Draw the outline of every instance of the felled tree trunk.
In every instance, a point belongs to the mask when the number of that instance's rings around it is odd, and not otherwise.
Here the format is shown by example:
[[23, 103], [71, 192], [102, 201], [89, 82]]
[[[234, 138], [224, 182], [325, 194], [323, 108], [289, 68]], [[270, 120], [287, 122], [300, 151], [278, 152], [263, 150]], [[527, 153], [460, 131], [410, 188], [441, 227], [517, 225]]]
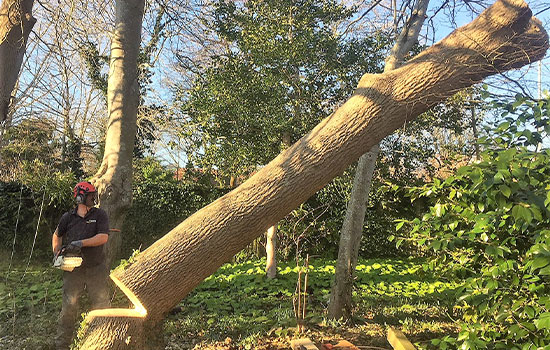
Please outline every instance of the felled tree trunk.
[[[350, 318], [352, 309], [352, 292], [355, 270], [357, 262], [367, 204], [371, 188], [373, 176], [380, 148], [378, 144], [360, 157], [354, 178], [350, 200], [347, 207], [343, 225], [340, 234], [339, 249], [334, 281], [331, 290], [328, 312], [328, 316], [333, 319]], [[426, 16], [429, 0], [418, 0], [411, 16], [403, 28], [386, 61], [385, 72], [393, 70], [402, 65], [405, 56], [417, 41]]]
[[0, 129], [2, 129], [10, 123], [9, 116], [9, 109], [12, 99], [12, 94], [19, 75], [20, 68], [22, 64], [28, 38], [36, 20], [32, 15], [32, 7], [35, 0], [4, 0], [0, 8]]
[[531, 11], [522, 0], [501, 0], [485, 11], [473, 22], [457, 30], [443, 40], [398, 69], [378, 75], [367, 74], [361, 80], [353, 96], [342, 106], [301, 139], [236, 189], [195, 213], [135, 258], [134, 262], [123, 270], [113, 273], [111, 277], [136, 306], [133, 315], [116, 316], [117, 310], [97, 310], [90, 314], [85, 338], [82, 347], [86, 349], [139, 349], [143, 340], [143, 330], [162, 321], [167, 313], [203, 280], [268, 228], [320, 189], [384, 137], [400, 127], [404, 121], [412, 119], [459, 90], [479, 82], [489, 75], [525, 65], [543, 57], [548, 47], [548, 38], [539, 20], [531, 18]]
[[134, 143], [136, 131], [137, 110], [139, 102], [139, 87], [137, 77], [137, 60], [140, 48], [142, 21], [144, 6], [144, 0], [116, 0], [116, 16], [115, 31], [112, 36], [110, 63], [107, 94], [109, 117], [107, 129], [103, 161], [93, 180], [99, 192], [99, 205], [109, 214], [110, 227], [117, 230], [111, 233], [106, 249], [108, 264], [112, 261], [119, 249], [122, 240], [120, 231], [127, 209], [131, 205], [132, 195], [132, 162]]

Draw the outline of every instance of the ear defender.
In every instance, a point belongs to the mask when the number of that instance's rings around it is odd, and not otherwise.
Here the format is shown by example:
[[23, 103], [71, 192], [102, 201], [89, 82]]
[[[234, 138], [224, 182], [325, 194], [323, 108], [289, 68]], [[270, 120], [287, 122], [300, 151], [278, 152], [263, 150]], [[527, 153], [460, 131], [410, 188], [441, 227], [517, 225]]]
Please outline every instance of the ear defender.
[[82, 194], [80, 193], [76, 195], [75, 200], [77, 204], [81, 204], [84, 203], [85, 198], [85, 194]]
[[73, 191], [74, 199], [75, 197], [75, 202], [78, 204], [84, 204], [86, 200], [87, 195], [92, 193], [96, 193], [97, 192], [94, 186], [89, 182], [84, 181], [86, 182], [81, 182], [76, 185]]

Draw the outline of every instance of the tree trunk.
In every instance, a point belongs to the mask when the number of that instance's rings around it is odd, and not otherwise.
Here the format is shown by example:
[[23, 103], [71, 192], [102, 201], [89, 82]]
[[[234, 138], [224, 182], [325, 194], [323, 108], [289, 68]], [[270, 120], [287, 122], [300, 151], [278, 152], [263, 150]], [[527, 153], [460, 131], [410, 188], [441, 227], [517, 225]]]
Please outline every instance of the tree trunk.
[[[107, 93], [109, 117], [106, 136], [105, 151], [102, 163], [94, 178], [94, 182], [98, 188], [100, 205], [108, 214], [111, 228], [121, 230], [127, 208], [131, 205], [132, 195], [132, 163], [133, 151], [136, 129], [137, 110], [139, 102], [139, 87], [137, 77], [137, 60], [140, 48], [142, 21], [144, 6], [144, 0], [131, 1], [127, 0], [116, 0], [116, 19], [115, 30], [112, 36], [110, 64]], [[106, 247], [106, 252], [108, 263], [112, 262], [119, 250], [122, 238], [120, 232], [112, 232]]]
[[10, 124], [9, 110], [12, 100], [12, 93], [18, 78], [20, 69], [22, 64], [28, 38], [36, 20], [32, 15], [32, 7], [35, 0], [4, 0], [0, 8], [0, 130], [0, 138], [3, 133], [1, 131]]
[[470, 106], [471, 116], [471, 124], [473, 136], [474, 145], [475, 153], [475, 162], [480, 161], [481, 157], [480, 152], [478, 141], [477, 122], [475, 112], [475, 105], [471, 101], [472, 105]]
[[[352, 292], [355, 270], [357, 262], [367, 204], [372, 183], [373, 176], [379, 151], [379, 144], [363, 155], [359, 160], [355, 175], [350, 201], [348, 204], [344, 221], [340, 234], [339, 250], [335, 274], [335, 279], [332, 287], [328, 310], [329, 318], [338, 319], [342, 317], [350, 318], [352, 309]], [[402, 65], [404, 57], [416, 42], [425, 18], [429, 0], [418, 0], [411, 16], [403, 28], [386, 61], [385, 72], [390, 71]]]
[[266, 233], [266, 275], [268, 279], [272, 279], [276, 277], [277, 273], [276, 246], [277, 248], [277, 228], [274, 224], [273, 226], [269, 227]]
[[[272, 279], [276, 278], [277, 274], [277, 260], [276, 256], [277, 246], [277, 224], [275, 224], [269, 228], [266, 233], [266, 275], [268, 279]], [[282, 148], [285, 150], [292, 146], [291, 139], [291, 134], [288, 130], [282, 133]], [[295, 108], [295, 115], [297, 115], [297, 108]]]
[[134, 262], [122, 270], [116, 271], [110, 276], [137, 308], [133, 310], [97, 310], [90, 313], [87, 319], [89, 325], [82, 345], [83, 349], [139, 349], [144, 335], [140, 329], [147, 329], [163, 320], [166, 314], [205, 278], [210, 275], [258, 236], [342, 172], [353, 162], [387, 135], [459, 90], [481, 81], [487, 76], [524, 65], [543, 58], [548, 46], [548, 37], [539, 20], [531, 19], [531, 12], [526, 4], [519, 0], [501, 0], [484, 12], [472, 23], [457, 30], [443, 40], [398, 69], [377, 75], [367, 74], [362, 78], [354, 94], [348, 101], [301, 139], [236, 189], [195, 213], [135, 258]]
[[371, 148], [372, 149], [361, 157], [358, 163], [352, 189], [350, 200], [348, 204], [344, 221], [340, 235], [339, 248], [335, 274], [335, 279], [332, 286], [328, 308], [328, 316], [334, 319], [347, 318], [351, 315], [352, 307], [352, 291], [354, 274], [361, 237], [368, 198], [371, 186], [372, 175], [373, 175], [380, 146], [376, 145]]

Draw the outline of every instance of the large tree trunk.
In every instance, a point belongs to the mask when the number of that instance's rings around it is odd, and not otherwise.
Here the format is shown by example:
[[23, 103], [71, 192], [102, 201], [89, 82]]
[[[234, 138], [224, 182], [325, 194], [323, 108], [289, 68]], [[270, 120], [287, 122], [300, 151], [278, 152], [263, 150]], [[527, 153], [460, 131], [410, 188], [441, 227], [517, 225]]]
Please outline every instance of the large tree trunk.
[[[353, 186], [344, 221], [340, 234], [339, 250], [335, 274], [335, 279], [332, 286], [328, 310], [329, 318], [338, 319], [342, 317], [350, 318], [352, 309], [352, 293], [353, 283], [366, 210], [374, 172], [379, 152], [378, 144], [360, 157], [354, 178]], [[426, 16], [429, 0], [418, 0], [411, 16], [403, 28], [386, 61], [385, 72], [391, 71], [402, 64], [405, 56], [417, 41]]]
[[166, 314], [203, 280], [268, 228], [346, 169], [351, 163], [406, 121], [414, 118], [459, 90], [479, 82], [487, 76], [524, 65], [543, 58], [548, 46], [548, 37], [539, 20], [531, 19], [531, 12], [526, 4], [519, 0], [501, 0], [484, 12], [472, 23], [457, 30], [443, 40], [398, 69], [378, 75], [367, 74], [361, 80], [353, 96], [342, 106], [301, 139], [236, 189], [195, 213], [135, 258], [134, 262], [122, 270], [116, 271], [110, 276], [136, 306], [134, 310], [98, 310], [90, 312], [82, 348], [87, 349], [138, 349], [143, 339], [143, 331], [163, 320]]
[[[112, 36], [110, 64], [107, 95], [109, 116], [103, 161], [93, 180], [98, 189], [100, 207], [107, 211], [110, 222], [110, 227], [118, 230], [122, 228], [127, 208], [131, 205], [132, 195], [132, 160], [136, 128], [137, 110], [139, 102], [139, 87], [137, 77], [137, 60], [140, 48], [142, 21], [144, 6], [144, 0], [116, 0], [116, 17], [115, 30]], [[117, 231], [111, 233], [106, 249], [108, 264], [113, 260], [119, 249], [121, 242], [121, 233]]]
[[4, 0], [0, 8], [0, 143], [4, 128], [10, 124], [9, 110], [12, 100], [12, 93], [18, 78], [20, 69], [22, 64], [28, 38], [36, 20], [32, 15], [32, 7], [35, 0]]

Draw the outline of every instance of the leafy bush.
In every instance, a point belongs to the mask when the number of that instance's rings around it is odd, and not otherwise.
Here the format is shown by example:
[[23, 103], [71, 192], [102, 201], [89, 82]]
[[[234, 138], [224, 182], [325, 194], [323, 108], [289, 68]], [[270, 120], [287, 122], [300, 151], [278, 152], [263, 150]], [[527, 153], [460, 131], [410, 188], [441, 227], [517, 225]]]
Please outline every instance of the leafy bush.
[[[550, 299], [547, 295], [550, 290], [550, 229], [550, 151], [538, 154], [526, 150], [511, 149], [494, 153], [488, 153], [480, 163], [461, 168], [456, 175], [442, 181], [436, 180], [431, 184], [411, 189], [408, 195], [413, 199], [427, 197], [431, 208], [422, 218], [408, 221], [412, 228], [410, 239], [439, 253], [436, 261], [430, 265], [443, 264], [453, 267], [456, 274], [465, 278], [465, 286], [460, 291], [457, 302], [463, 313], [463, 330], [456, 339], [452, 338], [433, 342], [444, 349], [450, 342], [466, 349], [488, 348], [513, 349], [530, 349], [532, 345], [538, 347], [550, 344]], [[407, 221], [400, 221], [399, 227]]]
[[452, 348], [471, 349], [532, 349], [547, 348], [550, 344], [550, 199], [550, 150], [532, 151], [541, 139], [541, 132], [548, 132], [549, 100], [529, 101], [518, 95], [512, 103], [495, 102], [496, 106], [505, 110], [501, 115], [505, 120], [490, 129], [489, 137], [482, 140], [486, 147], [490, 146], [479, 162], [459, 169], [456, 174], [443, 181], [436, 179], [431, 183], [409, 189], [407, 195], [412, 201], [423, 200], [429, 205], [429, 210], [420, 218], [399, 221], [396, 228], [411, 227], [407, 239], [436, 253], [436, 259], [425, 268], [450, 267], [456, 275], [465, 279], [465, 284], [457, 295], [457, 307], [462, 313], [462, 330], [457, 336], [434, 340], [433, 344], [442, 349]]
[[0, 235], [0, 247], [20, 255], [29, 255], [36, 235], [35, 249], [33, 253], [41, 257], [48, 257], [51, 253], [51, 235], [55, 229], [62, 214], [72, 206], [72, 187], [75, 182], [74, 176], [69, 172], [60, 172], [49, 167], [39, 160], [35, 160], [31, 162], [27, 161], [22, 162], [20, 177], [19, 181], [4, 182], [0, 181]]

